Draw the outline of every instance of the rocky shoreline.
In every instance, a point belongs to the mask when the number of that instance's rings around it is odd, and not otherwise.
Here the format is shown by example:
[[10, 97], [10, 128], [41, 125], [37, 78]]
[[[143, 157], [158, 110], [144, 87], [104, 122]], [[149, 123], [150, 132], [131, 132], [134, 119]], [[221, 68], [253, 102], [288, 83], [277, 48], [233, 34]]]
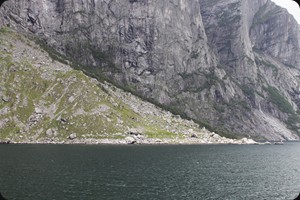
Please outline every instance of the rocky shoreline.
[[208, 140], [195, 138], [175, 139], [167, 139], [169, 138], [161, 139], [148, 138], [146, 139], [135, 139], [132, 137], [127, 137], [124, 139], [79, 139], [60, 141], [50, 140], [28, 141], [21, 141], [17, 142], [8, 140], [9, 141], [0, 141], [0, 144], [73, 144], [96, 145], [101, 145], [105, 144], [114, 145], [217, 145], [221, 144], [236, 145], [260, 145], [285, 144], [282, 142], [257, 142], [251, 139], [244, 138], [242, 139], [230, 139], [212, 140], [214, 139]]
[[267, 141], [263, 142], [257, 142], [250, 138], [234, 139], [223, 137], [216, 133], [210, 132], [204, 128], [198, 130], [190, 129], [183, 132], [175, 137], [171, 138], [152, 138], [147, 136], [140, 130], [134, 128], [130, 128], [125, 134], [120, 135], [120, 138], [87, 138], [77, 137], [76, 134], [72, 134], [68, 137], [64, 139], [55, 137], [51, 138], [45, 138], [45, 137], [34, 140], [33, 139], [23, 138], [22, 140], [16, 141], [14, 139], [8, 138], [0, 140], [0, 144], [73, 144], [96, 145], [106, 144], [113, 145], [216, 145], [220, 144], [237, 145], [272, 145], [270, 144], [280, 145], [284, 144], [283, 141], [275, 141], [271, 142]]

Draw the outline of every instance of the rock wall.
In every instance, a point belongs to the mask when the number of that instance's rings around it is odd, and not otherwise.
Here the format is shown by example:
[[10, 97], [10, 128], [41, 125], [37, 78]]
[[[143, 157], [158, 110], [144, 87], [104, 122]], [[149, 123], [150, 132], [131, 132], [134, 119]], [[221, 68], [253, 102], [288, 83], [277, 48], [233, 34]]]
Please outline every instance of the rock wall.
[[[229, 123], [234, 122], [229, 126], [238, 132], [242, 129], [246, 132], [252, 133], [254, 128], [259, 135], [266, 135], [288, 133], [290, 128], [297, 132], [299, 118], [295, 116], [295, 121], [291, 120], [295, 115], [297, 99], [295, 92], [299, 90], [299, 81], [297, 77], [299, 66], [298, 60], [299, 50], [299, 26], [293, 17], [284, 9], [277, 6], [270, 1], [237, 1], [239, 0], [226, 1], [220, 0], [212, 2], [207, 0], [200, 0], [201, 10], [204, 24], [209, 43], [213, 48], [227, 74], [236, 85], [237, 97], [230, 99], [233, 100], [242, 99], [239, 103], [249, 106], [245, 109], [239, 107], [236, 111], [238, 116], [234, 119], [229, 121]], [[294, 109], [294, 111], [288, 112], [283, 105]], [[276, 88], [271, 91], [267, 88]], [[283, 21], [289, 21], [285, 24]], [[241, 93], [238, 92], [240, 88]]]
[[[13, 18], [20, 22], [15, 25], [26, 28], [30, 31], [48, 37], [49, 43], [60, 51], [74, 58], [83, 64], [93, 66], [98, 70], [123, 84], [130, 85], [147, 97], [151, 97], [161, 103], [169, 103], [173, 100], [169, 97], [189, 86], [181, 75], [190, 75], [214, 65], [214, 60], [208, 49], [206, 36], [202, 24], [199, 4], [197, 0], [187, 2], [178, 0], [174, 1], [158, 1], [153, 0], [133, 1], [116, 0], [112, 1], [82, 1], [78, 0], [60, 1], [36, 1], [19, 1], [10, 5]], [[197, 79], [202, 79], [196, 75]]]
[[268, 0], [191, 0], [187, 1], [179, 0], [166, 1], [152, 0], [89, 0], [85, 1], [75, 0], [35, 0], [7, 1], [0, 10], [2, 23], [23, 32], [32, 33], [46, 41], [48, 45], [82, 65], [84, 69], [98, 77], [104, 77], [148, 99], [161, 104], [176, 112], [212, 127], [221, 133], [228, 133], [236, 135], [247, 135], [257, 138], [280, 139], [296, 139], [300, 120], [297, 112], [300, 106], [299, 87], [299, 25], [286, 11]]

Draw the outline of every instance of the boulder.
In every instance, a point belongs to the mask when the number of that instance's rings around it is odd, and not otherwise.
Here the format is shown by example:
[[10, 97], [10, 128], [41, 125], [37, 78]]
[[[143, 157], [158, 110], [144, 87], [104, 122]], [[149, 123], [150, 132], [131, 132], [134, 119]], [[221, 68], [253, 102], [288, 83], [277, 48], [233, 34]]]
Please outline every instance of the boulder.
[[68, 122], [68, 119], [64, 118], [61, 117], [60, 120], [62, 124], [64, 124]]
[[[5, 140], [7, 141], [1, 141], [0, 139], [0, 144], [10, 144], [11, 142], [11, 141], [8, 137], [8, 139]], [[1, 197], [0, 199], [1, 200]]]
[[136, 143], [136, 140], [132, 137], [129, 136], [125, 138], [126, 143], [128, 144], [132, 144]]
[[279, 142], [274, 142], [275, 145], [281, 145], [285, 144], [281, 141]]
[[217, 134], [214, 133], [210, 136], [215, 139], [217, 140], [222, 138], [221, 137], [221, 136]]
[[256, 144], [256, 142], [252, 139], [242, 138], [241, 141], [242, 144]]
[[68, 99], [69, 104], [70, 103], [73, 103], [75, 99], [75, 97], [74, 96], [70, 96]]
[[141, 135], [142, 133], [142, 131], [135, 128], [130, 128], [128, 132], [130, 135]]
[[42, 112], [43, 112], [41, 108], [37, 108], [36, 106], [35, 111], [35, 113], [38, 114], [42, 114]]
[[10, 98], [5, 96], [3, 96], [2, 99], [3, 102], [9, 102], [10, 100]]
[[268, 141], [267, 141], [263, 144], [267, 145], [271, 145], [272, 144]]
[[77, 137], [76, 134], [77, 133], [74, 133], [70, 134], [68, 138], [71, 140], [75, 139]]
[[134, 135], [134, 138], [141, 140], [145, 139], [144, 138], [144, 136], [139, 134], [138, 135]]
[[46, 131], [46, 135], [50, 137], [51, 137], [53, 133], [52, 130], [53, 129], [49, 129]]
[[46, 136], [50, 137], [57, 136], [57, 134], [56, 130], [55, 130], [51, 128], [46, 131]]

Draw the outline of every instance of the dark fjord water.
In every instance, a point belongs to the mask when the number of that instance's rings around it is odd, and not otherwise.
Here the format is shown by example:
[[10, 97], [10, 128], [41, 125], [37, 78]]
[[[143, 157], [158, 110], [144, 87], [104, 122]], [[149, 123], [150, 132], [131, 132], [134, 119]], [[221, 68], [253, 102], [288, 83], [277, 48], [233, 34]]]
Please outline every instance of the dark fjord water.
[[78, 199], [82, 200], [97, 199], [218, 199], [224, 200], [259, 199], [273, 200], [292, 199], [300, 192], [300, 143], [289, 143], [284, 145], [268, 145], [262, 146], [248, 145], [159, 146], [105, 146], [65, 145], [0, 145], [0, 191], [6, 198], [19, 200]]

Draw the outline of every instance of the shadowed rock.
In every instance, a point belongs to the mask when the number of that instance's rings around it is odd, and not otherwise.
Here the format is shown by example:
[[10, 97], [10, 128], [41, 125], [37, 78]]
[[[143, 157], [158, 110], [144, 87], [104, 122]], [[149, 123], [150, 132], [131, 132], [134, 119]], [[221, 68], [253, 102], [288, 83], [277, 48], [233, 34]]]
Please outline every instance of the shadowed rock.
[[0, 8], [4, 2], [8, 0], [0, 0]]
[[7, 199], [3, 197], [1, 193], [0, 194], [0, 200], [7, 200]]

